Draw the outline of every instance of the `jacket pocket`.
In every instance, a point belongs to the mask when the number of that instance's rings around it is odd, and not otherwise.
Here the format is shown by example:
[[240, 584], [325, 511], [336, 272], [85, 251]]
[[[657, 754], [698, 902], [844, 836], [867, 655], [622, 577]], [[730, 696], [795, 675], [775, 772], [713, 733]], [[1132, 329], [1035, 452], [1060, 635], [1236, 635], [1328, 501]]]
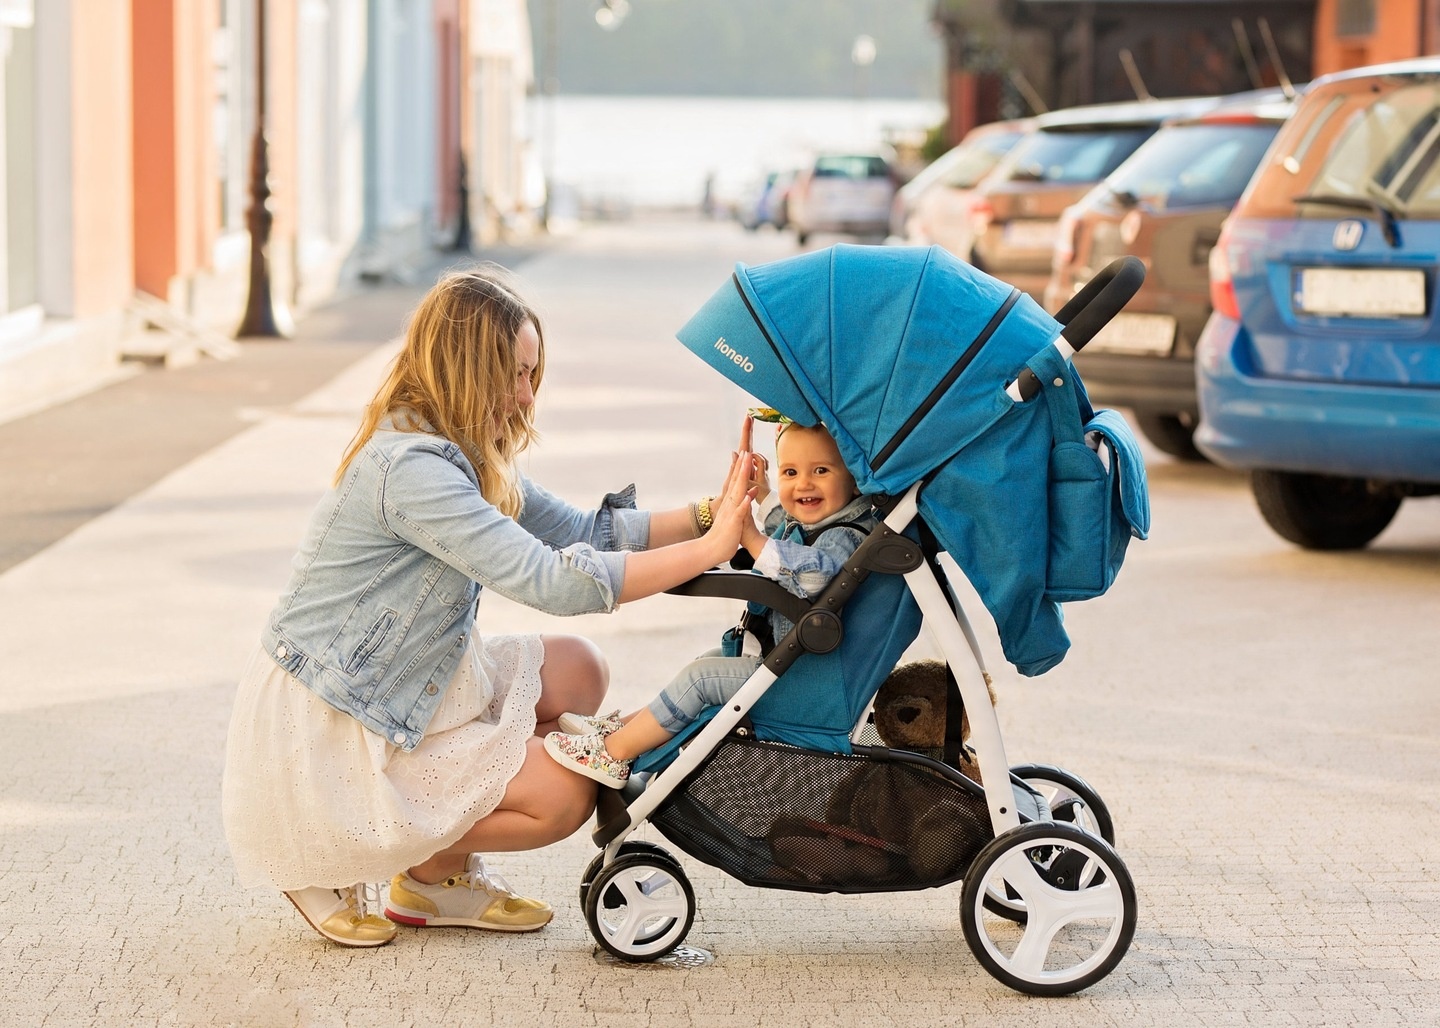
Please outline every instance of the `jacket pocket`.
[[358, 645], [352, 650], [343, 667], [347, 674], [354, 675], [360, 670], [385, 640], [398, 617], [398, 613], [394, 610], [384, 609], [363, 637]]

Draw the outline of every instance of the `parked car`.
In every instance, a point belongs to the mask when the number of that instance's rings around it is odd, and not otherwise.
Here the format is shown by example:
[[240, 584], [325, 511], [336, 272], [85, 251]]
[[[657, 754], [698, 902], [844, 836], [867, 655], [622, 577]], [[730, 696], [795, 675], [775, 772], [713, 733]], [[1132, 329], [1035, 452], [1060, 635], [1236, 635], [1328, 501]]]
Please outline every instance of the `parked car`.
[[1195, 343], [1210, 314], [1208, 262], [1221, 227], [1294, 104], [1279, 90], [1234, 96], [1204, 115], [1167, 122], [1099, 185], [1062, 214], [1044, 304], [1053, 313], [1110, 261], [1129, 253], [1142, 259], [1148, 268], [1145, 282], [1123, 311], [1095, 336], [1076, 360], [1092, 398], [1100, 404], [1130, 408], [1143, 434], [1161, 451], [1183, 459], [1200, 459], [1192, 438], [1198, 415], [1193, 364]]
[[1389, 524], [1404, 498], [1440, 493], [1440, 325], [1436, 319], [1437, 282], [1440, 278], [1440, 59], [1426, 58], [1328, 75], [1313, 82], [1222, 230], [1211, 260], [1212, 313], [1196, 352], [1201, 422], [1194, 441], [1215, 462], [1248, 471], [1261, 515], [1280, 536], [1308, 549], [1363, 548]]
[[780, 231], [788, 226], [788, 193], [797, 173], [793, 170], [770, 171], [736, 207], [736, 216], [741, 225], [749, 231], [756, 231], [760, 226], [768, 224]]
[[939, 157], [898, 190], [891, 210], [890, 231], [892, 240], [910, 245], [939, 245], [957, 255], [967, 256], [971, 245], [969, 210], [972, 190], [996, 167], [1004, 156], [1033, 126], [1032, 118], [988, 123], [974, 128], [955, 146]]
[[976, 267], [1014, 285], [1041, 301], [1050, 276], [1060, 214], [1123, 162], [1168, 119], [1196, 115], [1218, 104], [1218, 98], [1188, 98], [1086, 106], [1038, 116], [1034, 130], [1014, 146], [977, 189], [970, 209], [973, 243], [968, 258]]
[[890, 206], [897, 186], [889, 164], [882, 155], [861, 153], [828, 153], [817, 156], [809, 167], [801, 170], [789, 192], [788, 215], [798, 241], [803, 246], [815, 232], [844, 233], [864, 237], [883, 237], [888, 229]]

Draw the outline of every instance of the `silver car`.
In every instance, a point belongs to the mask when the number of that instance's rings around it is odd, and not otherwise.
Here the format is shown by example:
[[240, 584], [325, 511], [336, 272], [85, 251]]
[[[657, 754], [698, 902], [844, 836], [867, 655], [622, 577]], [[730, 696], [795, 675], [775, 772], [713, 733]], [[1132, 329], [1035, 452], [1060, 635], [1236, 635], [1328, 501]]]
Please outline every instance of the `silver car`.
[[788, 206], [789, 220], [803, 246], [814, 232], [842, 233], [865, 237], [883, 238], [888, 229], [890, 210], [896, 187], [891, 167], [883, 157], [875, 154], [822, 154], [798, 176], [789, 193]]

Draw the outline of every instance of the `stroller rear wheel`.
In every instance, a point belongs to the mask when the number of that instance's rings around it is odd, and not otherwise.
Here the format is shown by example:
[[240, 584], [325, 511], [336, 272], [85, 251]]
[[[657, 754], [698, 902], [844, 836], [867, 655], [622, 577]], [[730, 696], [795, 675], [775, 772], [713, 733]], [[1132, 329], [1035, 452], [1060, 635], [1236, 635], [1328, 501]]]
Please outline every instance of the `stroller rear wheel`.
[[1084, 779], [1062, 768], [1044, 764], [1026, 764], [1013, 767], [1011, 773], [1041, 793], [1051, 810], [1053, 820], [1069, 822], [1112, 845], [1115, 843], [1113, 820], [1107, 806], [1099, 795]]
[[[1066, 995], [1085, 988], [1108, 975], [1125, 955], [1134, 934], [1137, 914], [1136, 892], [1129, 871], [1108, 843], [1069, 823], [1033, 822], [1006, 831], [986, 845], [976, 857], [966, 875], [961, 904], [964, 937], [981, 965], [997, 980], [1018, 991], [1034, 995]], [[989, 910], [988, 896], [1016, 895], [1026, 914], [1024, 924]]]
[[[1113, 821], [1106, 805], [1097, 792], [1077, 775], [1055, 766], [1039, 764], [1013, 766], [1011, 773], [1040, 793], [1050, 808], [1052, 820], [1072, 824], [1114, 846]], [[1021, 925], [1027, 920], [1023, 901], [1014, 889], [1008, 887], [1002, 892], [987, 892], [983, 902], [991, 912]]]
[[624, 854], [599, 870], [590, 881], [584, 905], [587, 924], [597, 943], [616, 957], [631, 962], [654, 961], [674, 949], [685, 937], [693, 923], [696, 907], [693, 889], [678, 862], [666, 856], [640, 852]]
[[[647, 854], [672, 863], [679, 869], [678, 859], [662, 846], [647, 840], [631, 839], [620, 844], [619, 856], [635, 853]], [[604, 851], [593, 858], [582, 874], [579, 890], [579, 903], [583, 912], [591, 883], [604, 864]]]

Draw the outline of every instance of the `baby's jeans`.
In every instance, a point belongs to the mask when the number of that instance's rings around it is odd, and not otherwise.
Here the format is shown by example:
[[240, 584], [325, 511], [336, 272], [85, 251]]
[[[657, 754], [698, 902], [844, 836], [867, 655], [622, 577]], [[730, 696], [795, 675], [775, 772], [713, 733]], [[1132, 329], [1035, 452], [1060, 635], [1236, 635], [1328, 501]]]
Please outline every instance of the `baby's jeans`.
[[725, 657], [717, 650], [710, 651], [686, 665], [649, 705], [648, 709], [662, 728], [673, 735], [695, 721], [705, 708], [723, 704], [733, 697], [761, 664], [763, 659], [758, 656]]

